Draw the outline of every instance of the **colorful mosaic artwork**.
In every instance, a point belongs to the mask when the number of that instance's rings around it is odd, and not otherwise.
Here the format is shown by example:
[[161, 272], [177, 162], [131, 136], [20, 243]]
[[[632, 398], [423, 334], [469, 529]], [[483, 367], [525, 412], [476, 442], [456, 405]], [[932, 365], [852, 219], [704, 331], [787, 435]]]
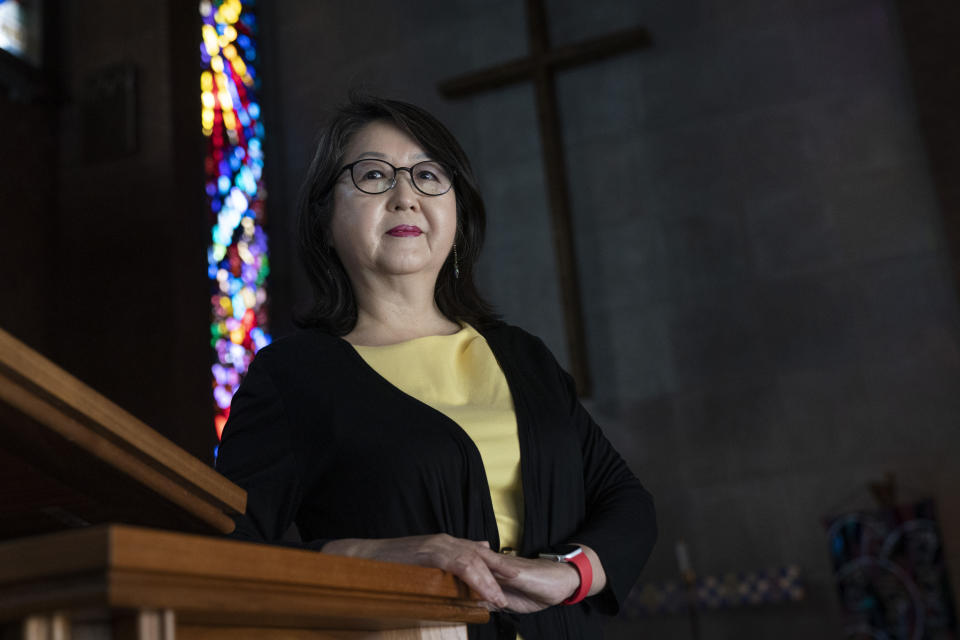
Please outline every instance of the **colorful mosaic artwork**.
[[217, 360], [212, 366], [216, 432], [219, 438], [229, 413], [230, 402], [255, 353], [270, 342], [267, 326], [267, 291], [265, 285], [269, 269], [266, 235], [264, 231], [263, 139], [264, 133], [257, 96], [259, 81], [257, 74], [257, 24], [252, 1], [228, 0], [204, 1], [199, 3], [202, 25], [200, 53], [203, 70], [200, 75], [202, 132], [208, 142], [205, 163], [207, 205], [212, 224], [207, 259], [212, 298], [211, 341]]
[[879, 638], [894, 640], [944, 640], [956, 638], [956, 618], [952, 608], [948, 573], [944, 562], [942, 545], [932, 500], [875, 511], [854, 512], [827, 519], [826, 524], [837, 587], [844, 616], [846, 638]]
[[[788, 566], [757, 571], [730, 572], [717, 576], [698, 577], [693, 586], [693, 595], [696, 609], [706, 610], [771, 604], [800, 601], [806, 596], [799, 566]], [[625, 616], [635, 618], [657, 615], [686, 613], [689, 609], [689, 589], [680, 580], [661, 583], [639, 583], [631, 591], [624, 605]]]

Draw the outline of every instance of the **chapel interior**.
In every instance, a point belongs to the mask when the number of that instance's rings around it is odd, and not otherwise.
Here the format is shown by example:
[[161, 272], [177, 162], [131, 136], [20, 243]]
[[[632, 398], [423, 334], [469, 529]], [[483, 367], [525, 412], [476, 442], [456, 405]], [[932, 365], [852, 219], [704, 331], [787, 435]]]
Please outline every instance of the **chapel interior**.
[[[871, 594], [901, 608], [901, 621], [923, 619], [925, 638], [956, 638], [960, 572], [960, 4], [949, 0], [529, 0], [370, 1], [359, 3], [285, 0], [253, 3], [258, 37], [254, 58], [263, 131], [262, 221], [270, 249], [263, 328], [275, 340], [296, 331], [292, 317], [309, 302], [309, 285], [296, 256], [295, 203], [321, 124], [356, 89], [412, 102], [437, 115], [462, 142], [477, 174], [489, 217], [478, 283], [506, 319], [541, 337], [583, 386], [583, 402], [657, 501], [659, 542], [627, 606], [606, 625], [608, 638], [859, 638], [845, 607], [857, 586], [843, 568], [836, 533], [856, 515], [923, 522], [925, 538], [896, 534], [917, 547], [894, 586]], [[204, 161], [210, 143], [201, 126], [201, 2], [43, 1], [42, 56], [33, 62], [0, 49], [0, 327], [209, 465], [217, 443], [212, 375], [210, 247], [212, 220]], [[521, 59], [545, 61], [552, 51], [567, 51], [571, 62], [453, 95], [450, 82]], [[565, 246], [555, 238], [558, 205], [570, 216]], [[597, 55], [580, 55], [605, 38], [620, 33], [622, 40]]]

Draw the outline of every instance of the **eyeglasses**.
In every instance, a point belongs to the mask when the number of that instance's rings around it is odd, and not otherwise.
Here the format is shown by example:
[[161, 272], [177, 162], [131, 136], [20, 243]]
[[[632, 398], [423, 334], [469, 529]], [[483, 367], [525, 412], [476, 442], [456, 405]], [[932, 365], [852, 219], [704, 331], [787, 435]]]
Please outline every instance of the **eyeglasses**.
[[451, 172], [435, 161], [423, 161], [408, 167], [395, 167], [386, 161], [374, 159], [362, 159], [344, 166], [341, 172], [349, 170], [354, 184], [358, 190], [370, 194], [381, 194], [397, 186], [397, 173], [406, 170], [410, 175], [412, 184], [419, 192], [429, 196], [437, 196], [445, 194], [452, 186]]

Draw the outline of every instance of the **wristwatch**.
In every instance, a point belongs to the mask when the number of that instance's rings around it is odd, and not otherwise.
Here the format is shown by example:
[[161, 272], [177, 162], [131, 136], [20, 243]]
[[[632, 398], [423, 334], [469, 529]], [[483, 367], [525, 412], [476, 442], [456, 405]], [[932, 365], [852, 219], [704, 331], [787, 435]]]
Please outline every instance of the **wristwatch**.
[[589, 559], [580, 546], [571, 544], [555, 546], [550, 553], [540, 553], [539, 557], [545, 559], [572, 564], [579, 574], [580, 578], [580, 586], [571, 596], [562, 602], [562, 604], [569, 605], [575, 604], [583, 600], [589, 592], [592, 584], [593, 572]]

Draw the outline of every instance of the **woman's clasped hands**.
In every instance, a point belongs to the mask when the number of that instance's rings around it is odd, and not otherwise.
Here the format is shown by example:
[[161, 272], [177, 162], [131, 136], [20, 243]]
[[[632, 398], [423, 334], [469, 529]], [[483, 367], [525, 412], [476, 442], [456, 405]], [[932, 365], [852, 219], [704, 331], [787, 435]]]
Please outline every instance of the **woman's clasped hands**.
[[530, 613], [561, 603], [575, 592], [580, 583], [579, 572], [571, 565], [544, 559], [530, 559], [492, 551], [487, 541], [475, 541], [458, 538], [445, 534], [428, 535], [383, 539], [344, 539], [331, 541], [323, 547], [322, 552], [437, 568], [454, 574], [479, 595], [488, 608], [520, 613]]

